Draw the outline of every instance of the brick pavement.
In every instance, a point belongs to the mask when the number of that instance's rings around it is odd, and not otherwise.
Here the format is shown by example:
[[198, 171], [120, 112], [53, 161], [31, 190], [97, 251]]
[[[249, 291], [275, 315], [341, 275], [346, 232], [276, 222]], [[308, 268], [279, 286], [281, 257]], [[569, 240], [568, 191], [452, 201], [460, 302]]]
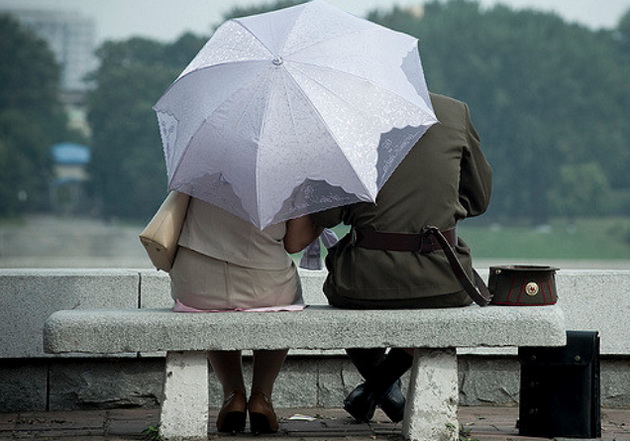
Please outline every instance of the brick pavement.
[[[113, 409], [90, 411], [9, 413], [0, 414], [0, 440], [85, 441], [126, 441], [148, 439], [146, 429], [156, 426], [158, 421], [158, 409]], [[277, 409], [278, 414], [281, 418], [281, 431], [276, 435], [255, 437], [256, 441], [320, 441], [338, 439], [349, 441], [369, 440], [374, 441], [399, 441], [401, 431], [400, 424], [391, 424], [379, 409], [370, 425], [355, 423], [342, 409]], [[512, 407], [461, 407], [459, 413], [460, 424], [466, 439], [482, 441], [521, 441], [534, 440], [530, 437], [519, 437], [515, 425], [519, 409]], [[603, 409], [602, 414], [603, 440], [630, 441], [630, 409]], [[243, 441], [253, 438], [247, 433], [237, 436], [218, 434], [213, 426], [217, 410], [212, 408], [209, 439], [217, 441]], [[305, 421], [297, 415], [312, 417], [311, 421]]]

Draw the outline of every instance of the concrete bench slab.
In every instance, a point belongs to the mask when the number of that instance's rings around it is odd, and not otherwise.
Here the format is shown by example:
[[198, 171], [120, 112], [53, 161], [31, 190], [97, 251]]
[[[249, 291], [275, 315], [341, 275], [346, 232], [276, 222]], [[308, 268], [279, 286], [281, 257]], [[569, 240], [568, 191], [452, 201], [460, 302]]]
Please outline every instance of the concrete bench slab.
[[479, 347], [562, 346], [566, 341], [564, 316], [559, 306], [529, 307], [477, 307], [412, 310], [345, 310], [317, 304], [299, 312], [236, 313], [231, 312], [198, 314], [176, 313], [166, 309], [112, 310], [70, 310], [54, 312], [44, 326], [44, 349], [50, 353], [112, 353], [166, 351], [166, 372], [161, 415], [160, 433], [167, 440], [205, 440], [207, 436], [208, 402], [207, 388], [198, 386], [208, 382], [205, 350], [261, 349], [340, 349], [352, 347], [394, 347], [415, 348], [414, 364], [411, 372], [403, 430], [404, 437], [414, 440], [457, 440], [459, 435], [456, 415], [458, 392], [456, 347]]
[[112, 353], [158, 351], [191, 351], [247, 349], [341, 349], [351, 347], [422, 347], [433, 348], [456, 347], [484, 347], [562, 345], [564, 340], [563, 314], [557, 306], [531, 307], [477, 307], [413, 310], [345, 310], [317, 304], [300, 312], [224, 313], [174, 313], [168, 309], [112, 310], [64, 310], [53, 313], [46, 322], [44, 337], [45, 351], [51, 353], [77, 352], [88, 353]]

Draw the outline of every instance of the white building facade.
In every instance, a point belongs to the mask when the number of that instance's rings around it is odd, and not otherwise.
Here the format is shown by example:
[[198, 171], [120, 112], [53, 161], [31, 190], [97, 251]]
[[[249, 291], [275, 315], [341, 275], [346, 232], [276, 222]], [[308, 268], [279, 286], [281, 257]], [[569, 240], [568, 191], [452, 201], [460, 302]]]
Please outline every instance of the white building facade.
[[0, 6], [0, 13], [7, 13], [14, 17], [23, 25], [30, 29], [47, 42], [61, 67], [61, 88], [64, 93], [83, 92], [91, 87], [86, 80], [86, 75], [96, 68], [97, 62], [94, 53], [96, 46], [95, 33], [96, 29], [94, 20], [75, 12], [59, 10], [51, 10]]

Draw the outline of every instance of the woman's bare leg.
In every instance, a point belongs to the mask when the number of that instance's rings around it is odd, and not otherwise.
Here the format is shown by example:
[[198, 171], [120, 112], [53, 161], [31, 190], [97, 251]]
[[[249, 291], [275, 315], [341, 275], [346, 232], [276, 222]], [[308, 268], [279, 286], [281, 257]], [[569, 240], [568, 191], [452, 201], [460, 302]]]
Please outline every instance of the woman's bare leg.
[[212, 367], [222, 386], [225, 399], [234, 391], [240, 391], [245, 393], [245, 386], [243, 376], [242, 360], [241, 351], [208, 351], [208, 358]]
[[268, 397], [271, 397], [274, 383], [284, 363], [288, 350], [254, 350], [253, 371], [252, 391], [257, 391], [262, 393]]

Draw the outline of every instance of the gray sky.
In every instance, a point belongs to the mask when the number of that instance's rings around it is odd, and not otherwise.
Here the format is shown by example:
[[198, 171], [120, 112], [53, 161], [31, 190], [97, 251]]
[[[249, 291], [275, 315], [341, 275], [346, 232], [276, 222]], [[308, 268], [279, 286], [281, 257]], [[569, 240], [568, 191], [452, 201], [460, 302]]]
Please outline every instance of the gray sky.
[[[126, 39], [133, 35], [139, 35], [165, 41], [172, 41], [188, 29], [199, 34], [209, 34], [213, 25], [220, 24], [223, 14], [235, 6], [247, 6], [271, 3], [273, 0], [0, 0], [0, 6], [14, 6], [74, 10], [95, 19], [97, 30], [97, 44], [106, 39]], [[480, 0], [481, 6], [490, 7], [497, 3], [503, 3], [516, 9], [529, 8], [555, 12], [568, 21], [581, 23], [592, 28], [612, 28], [616, 26], [621, 15], [630, 8], [630, 0]], [[327, 0], [332, 4], [353, 14], [363, 16], [369, 11], [379, 8], [388, 10], [394, 5], [409, 6], [422, 4], [422, 0]]]

